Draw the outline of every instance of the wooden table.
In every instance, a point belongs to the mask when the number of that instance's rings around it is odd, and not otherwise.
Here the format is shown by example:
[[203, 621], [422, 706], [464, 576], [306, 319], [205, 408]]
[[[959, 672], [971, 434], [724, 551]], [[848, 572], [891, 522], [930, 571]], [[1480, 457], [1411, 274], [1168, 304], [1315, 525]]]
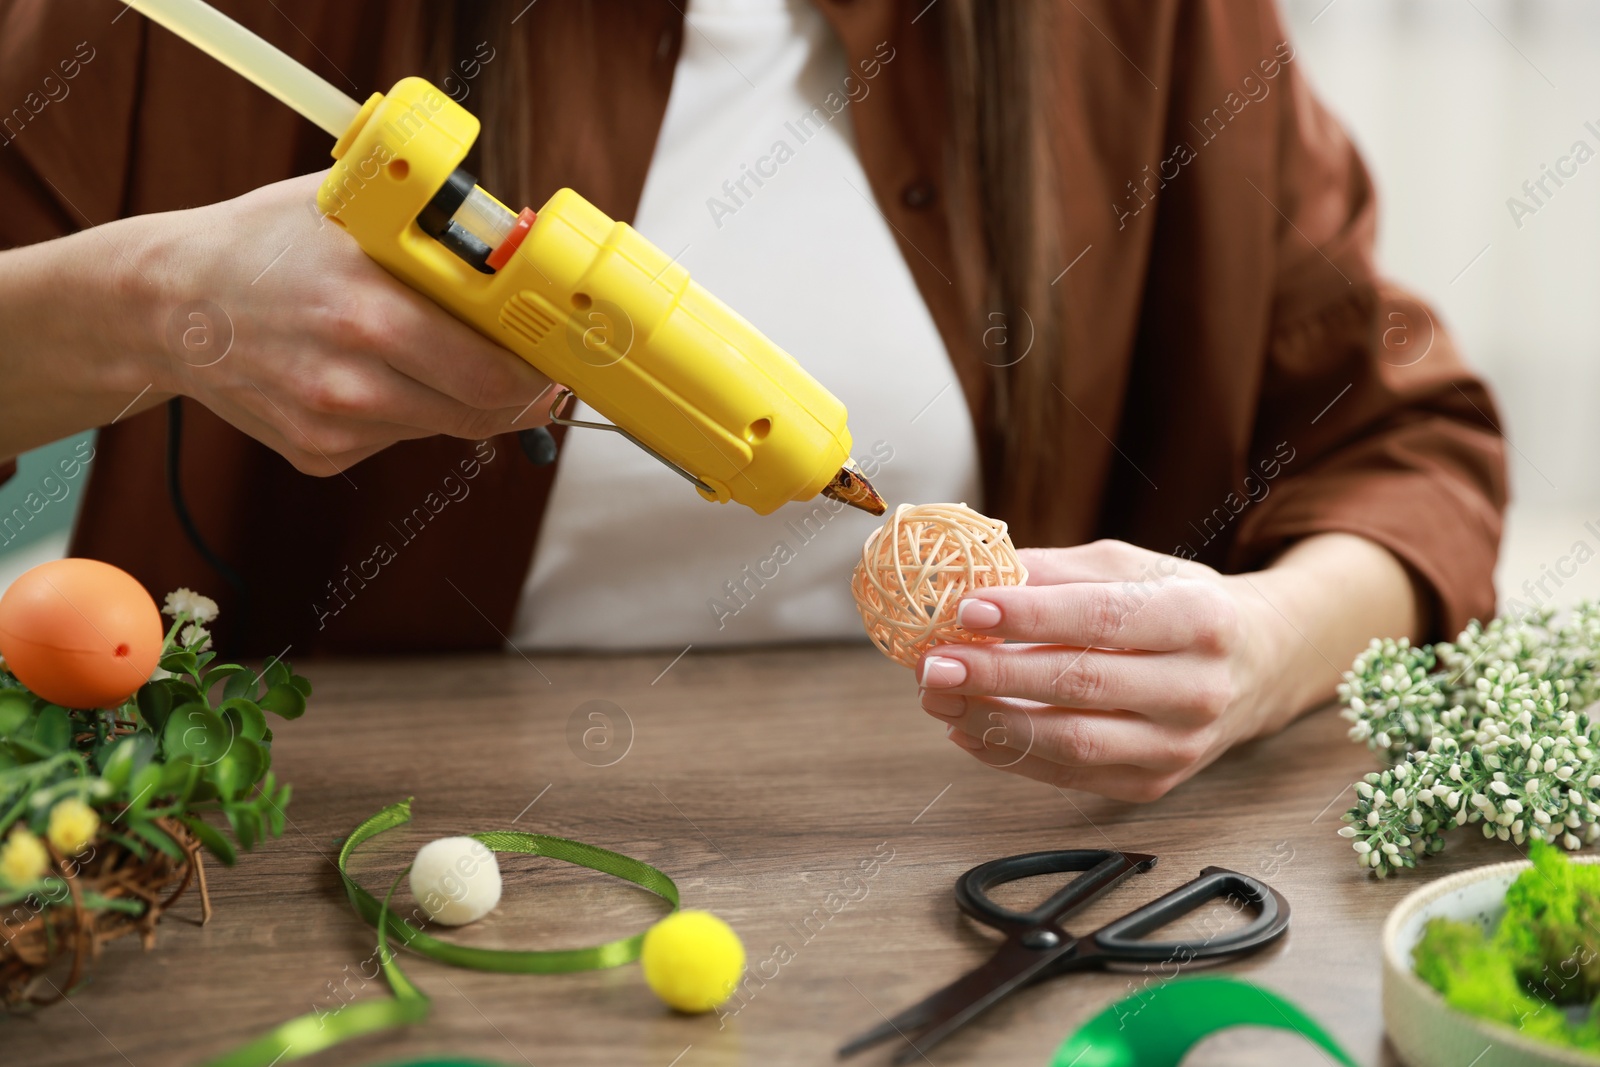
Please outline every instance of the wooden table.
[[[421, 844], [435, 836], [509, 827], [580, 839], [652, 862], [678, 881], [685, 907], [709, 908], [733, 924], [767, 981], [751, 980], [741, 1007], [727, 1018], [675, 1016], [652, 997], [635, 966], [566, 976], [492, 976], [406, 955], [402, 967], [434, 1000], [433, 1016], [411, 1030], [366, 1037], [302, 1062], [318, 1065], [383, 1063], [418, 1053], [459, 1052], [507, 1063], [700, 1067], [830, 1063], [837, 1043], [963, 972], [987, 953], [987, 933], [958, 914], [951, 895], [955, 877], [981, 860], [1048, 847], [1111, 847], [1159, 854], [1160, 865], [1095, 905], [1106, 918], [1219, 864], [1269, 880], [1293, 903], [1293, 927], [1285, 940], [1231, 970], [1282, 991], [1324, 1022], [1364, 1064], [1395, 1062], [1382, 1039], [1378, 929], [1389, 908], [1422, 881], [1514, 853], [1466, 832], [1423, 870], [1378, 883], [1362, 873], [1337, 829], [1350, 783], [1373, 765], [1331, 710], [1315, 713], [1278, 737], [1241, 748], [1158, 804], [1131, 806], [1053, 788], [988, 768], [944, 739], [944, 726], [919, 710], [909, 673], [865, 648], [816, 649], [628, 657], [492, 657], [302, 664], [317, 687], [307, 716], [277, 728], [275, 769], [295, 786], [288, 831], [232, 868], [209, 867], [215, 918], [200, 928], [192, 897], [171, 912], [153, 952], [126, 938], [107, 949], [89, 985], [63, 1004], [0, 1025], [0, 1063], [39, 1066], [75, 1064], [190, 1065], [222, 1052], [292, 1016], [386, 993], [382, 980], [369, 981], [374, 933], [351, 913], [334, 869], [335, 840], [380, 806], [414, 794], [415, 822], [375, 841], [352, 865], [369, 888], [384, 888]], [[492, 917], [450, 936], [475, 945], [529, 948], [587, 944], [644, 929], [664, 908], [649, 893], [594, 872], [527, 857], [505, 857], [506, 895]], [[932, 1053], [931, 1063], [1047, 1066], [1057, 1044], [1083, 1020], [1146, 983], [1144, 974], [1094, 974], [1053, 980], [1013, 997]], [[1323, 1064], [1327, 1058], [1292, 1035], [1241, 1029], [1211, 1039], [1189, 1061], [1198, 1064]], [[893, 855], [870, 879], [851, 880], [863, 858]], [[615, 705], [609, 748], [599, 722], [593, 700]], [[881, 1066], [888, 1052], [873, 1049], [850, 1062]]]

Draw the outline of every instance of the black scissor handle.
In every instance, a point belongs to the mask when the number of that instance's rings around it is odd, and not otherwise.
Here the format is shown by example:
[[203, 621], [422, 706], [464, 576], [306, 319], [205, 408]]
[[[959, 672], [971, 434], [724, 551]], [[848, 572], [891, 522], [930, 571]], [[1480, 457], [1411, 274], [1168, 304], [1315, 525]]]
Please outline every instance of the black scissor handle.
[[[1239, 955], [1255, 950], [1280, 936], [1289, 927], [1290, 909], [1287, 900], [1272, 887], [1252, 877], [1219, 867], [1205, 867], [1197, 878], [1133, 912], [1110, 923], [1088, 937], [1107, 960], [1151, 961], [1203, 959]], [[1245, 927], [1219, 936], [1175, 941], [1141, 941], [1141, 935], [1161, 927], [1175, 919], [1194, 912], [1209, 901], [1225, 898], [1238, 901], [1257, 910], [1256, 918]]]
[[[969, 870], [958, 880], [955, 891], [957, 903], [964, 912], [987, 925], [1010, 932], [1055, 922], [1102, 894], [1131, 873], [1147, 871], [1157, 862], [1154, 855], [1103, 850], [1070, 849], [1034, 852], [986, 862]], [[986, 893], [995, 886], [1030, 876], [1071, 871], [1085, 872], [1031, 911], [1016, 912], [996, 904]]]

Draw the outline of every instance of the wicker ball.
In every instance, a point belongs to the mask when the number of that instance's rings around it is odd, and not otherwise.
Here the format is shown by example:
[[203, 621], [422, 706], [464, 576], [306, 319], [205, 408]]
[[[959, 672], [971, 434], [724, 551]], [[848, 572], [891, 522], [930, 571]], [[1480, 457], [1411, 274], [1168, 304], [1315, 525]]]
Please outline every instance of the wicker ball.
[[986, 517], [963, 504], [943, 504], [900, 505], [883, 526], [868, 537], [852, 580], [852, 590], [869, 637], [883, 653], [898, 662], [913, 667], [923, 652], [933, 645], [951, 642], [992, 643], [1002, 639], [965, 630], [957, 623], [958, 602], [970, 592], [987, 587], [1024, 584], [1028, 576], [1008, 535], [1006, 523]]

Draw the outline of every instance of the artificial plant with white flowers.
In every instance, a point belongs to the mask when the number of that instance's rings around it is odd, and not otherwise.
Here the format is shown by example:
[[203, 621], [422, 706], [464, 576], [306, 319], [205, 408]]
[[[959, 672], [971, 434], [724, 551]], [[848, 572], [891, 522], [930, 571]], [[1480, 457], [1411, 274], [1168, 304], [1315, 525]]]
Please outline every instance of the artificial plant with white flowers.
[[1548, 608], [1482, 625], [1474, 621], [1455, 641], [1415, 647], [1405, 641], [1376, 640], [1358, 657], [1339, 688], [1352, 738], [1377, 751], [1388, 766], [1355, 784], [1356, 802], [1345, 814], [1341, 835], [1351, 839], [1360, 862], [1381, 876], [1442, 849], [1449, 829], [1477, 823], [1485, 836], [1522, 843], [1542, 839], [1573, 850], [1600, 837], [1600, 722], [1589, 710], [1600, 696], [1600, 606], [1586, 601], [1563, 615]]

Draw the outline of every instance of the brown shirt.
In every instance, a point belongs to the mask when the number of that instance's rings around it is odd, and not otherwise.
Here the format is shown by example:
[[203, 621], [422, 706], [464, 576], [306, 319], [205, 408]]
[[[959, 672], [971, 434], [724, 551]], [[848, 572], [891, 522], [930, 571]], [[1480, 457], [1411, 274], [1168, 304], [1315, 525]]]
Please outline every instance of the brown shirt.
[[[1345, 134], [1311, 94], [1271, 3], [1079, 2], [1062, 9], [1051, 31], [1065, 86], [1048, 117], [1061, 177], [1058, 245], [1074, 260], [1059, 278], [1068, 329], [1059, 350], [1029, 355], [1053, 362], [1063, 411], [1056, 447], [1073, 460], [1060, 491], [1077, 506], [1043, 541], [1058, 546], [1109, 536], [1236, 570], [1260, 566], [1289, 541], [1324, 530], [1359, 533], [1393, 550], [1431, 589], [1441, 634], [1494, 611], [1491, 578], [1507, 491], [1494, 404], [1424, 305], [1381, 280], [1372, 261], [1376, 208], [1369, 178]], [[554, 472], [529, 465], [510, 436], [481, 443], [442, 438], [398, 444], [337, 477], [314, 479], [190, 402], [180, 469], [197, 526], [254, 591], [247, 630], [222, 579], [185, 540], [168, 501], [160, 408], [102, 429], [71, 551], [120, 564], [157, 592], [187, 584], [224, 601], [224, 642], [239, 651], [362, 652], [491, 648], [508, 633]], [[0, 0], [0, 105], [20, 104], [0, 124], [0, 248], [28, 244], [121, 216], [212, 203], [278, 179], [327, 167], [329, 138], [232, 72], [111, 0]], [[985, 399], [993, 372], [977, 342], [979, 280], [957, 259], [944, 192], [943, 76], [933, 19], [916, 19], [923, 0], [819, 0], [855, 68], [886, 42], [896, 51], [867, 96], [851, 105], [862, 165], [945, 341], [984, 441]], [[535, 70], [527, 109], [539, 119], [538, 198], [569, 184], [616, 218], [633, 217], [670, 90], [684, 20], [671, 0], [543, 0], [505, 32], [571, 36], [562, 62]], [[416, 2], [281, 0], [269, 5], [226, 0], [218, 5], [359, 99], [421, 69], [409, 26]], [[446, 501], [442, 479], [472, 469], [468, 496]], [[379, 543], [405, 543], [376, 574], [362, 567]], [[277, 252], [241, 236], [238, 254], [268, 263]], [[227, 307], [227, 293], [195, 293]]]

